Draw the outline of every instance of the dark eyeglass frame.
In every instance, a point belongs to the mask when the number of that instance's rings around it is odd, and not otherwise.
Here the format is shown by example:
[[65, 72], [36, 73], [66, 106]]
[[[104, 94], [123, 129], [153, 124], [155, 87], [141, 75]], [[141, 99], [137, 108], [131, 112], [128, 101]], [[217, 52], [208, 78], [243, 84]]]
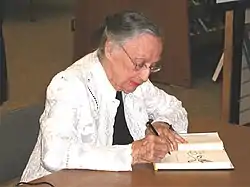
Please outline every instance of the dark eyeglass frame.
[[150, 71], [150, 73], [155, 73], [160, 71], [161, 70], [161, 66], [160, 65], [150, 66], [148, 67], [145, 63], [139, 64], [135, 63], [133, 59], [132, 58], [121, 44], [120, 46], [121, 48], [133, 64], [135, 68], [134, 67], [135, 71], [139, 71], [143, 69], [143, 68], [151, 70]]

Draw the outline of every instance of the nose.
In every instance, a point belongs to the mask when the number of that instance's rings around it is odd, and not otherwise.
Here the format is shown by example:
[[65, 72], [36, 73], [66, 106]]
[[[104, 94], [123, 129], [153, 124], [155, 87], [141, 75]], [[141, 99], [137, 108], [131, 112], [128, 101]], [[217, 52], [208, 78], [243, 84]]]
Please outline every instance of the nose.
[[142, 69], [140, 73], [140, 77], [144, 82], [148, 80], [150, 73], [150, 68], [144, 68], [146, 69]]

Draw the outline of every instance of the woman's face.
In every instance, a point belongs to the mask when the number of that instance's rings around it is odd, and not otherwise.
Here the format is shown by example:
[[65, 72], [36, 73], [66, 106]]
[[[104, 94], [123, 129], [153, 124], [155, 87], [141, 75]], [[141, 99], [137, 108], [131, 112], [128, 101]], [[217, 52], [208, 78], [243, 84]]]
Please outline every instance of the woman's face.
[[142, 34], [129, 40], [123, 45], [118, 45], [112, 49], [112, 51], [109, 56], [108, 59], [111, 64], [109, 67], [112, 74], [112, 81], [115, 82], [116, 88], [117, 90], [121, 90], [127, 93], [133, 92], [139, 85], [148, 80], [150, 73], [150, 67], [155, 66], [160, 59], [162, 51], [162, 43], [161, 39], [157, 37], [150, 34]]

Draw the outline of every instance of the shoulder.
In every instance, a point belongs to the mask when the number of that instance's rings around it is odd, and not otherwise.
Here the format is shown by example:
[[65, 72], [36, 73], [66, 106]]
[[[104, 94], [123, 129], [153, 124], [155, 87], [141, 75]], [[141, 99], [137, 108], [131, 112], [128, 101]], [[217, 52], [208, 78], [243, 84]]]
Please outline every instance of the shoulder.
[[87, 81], [88, 77], [91, 76], [92, 70], [94, 66], [95, 62], [94, 57], [94, 53], [90, 53], [77, 61], [70, 66], [66, 69], [56, 74], [52, 79], [47, 88], [47, 97], [66, 97], [64, 96], [72, 97], [83, 96], [86, 91]]
[[52, 79], [48, 87], [48, 88], [53, 87], [70, 86], [68, 87], [75, 88], [79, 88], [85, 85], [86, 83], [86, 81], [91, 74], [92, 74], [93, 68], [95, 68], [96, 60], [96, 52], [94, 52], [88, 54], [75, 62], [70, 66], [64, 70], [56, 74]]
[[81, 58], [75, 62], [64, 71], [67, 76], [78, 78], [80, 81], [86, 79], [86, 78], [93, 70], [98, 62], [99, 62], [97, 56], [97, 52], [95, 51], [93, 52], [88, 54]]

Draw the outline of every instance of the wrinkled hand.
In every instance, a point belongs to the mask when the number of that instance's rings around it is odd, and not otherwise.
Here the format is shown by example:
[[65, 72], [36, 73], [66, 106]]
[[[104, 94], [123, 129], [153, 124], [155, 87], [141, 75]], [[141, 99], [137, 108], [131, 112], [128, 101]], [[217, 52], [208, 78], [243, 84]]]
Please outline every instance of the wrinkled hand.
[[[162, 122], [156, 122], [152, 124], [158, 133], [160, 137], [164, 138], [170, 145], [170, 151], [177, 150], [178, 148], [178, 143], [186, 143], [188, 142], [177, 133], [173, 130], [169, 128], [170, 126]], [[146, 134], [153, 134], [153, 132], [149, 129], [147, 129], [146, 132]]]
[[149, 134], [143, 139], [132, 142], [132, 150], [133, 164], [140, 163], [148, 163], [155, 162], [159, 161], [164, 158], [166, 154], [170, 151], [171, 147], [172, 146], [168, 143], [164, 137], [157, 136], [150, 134]]

